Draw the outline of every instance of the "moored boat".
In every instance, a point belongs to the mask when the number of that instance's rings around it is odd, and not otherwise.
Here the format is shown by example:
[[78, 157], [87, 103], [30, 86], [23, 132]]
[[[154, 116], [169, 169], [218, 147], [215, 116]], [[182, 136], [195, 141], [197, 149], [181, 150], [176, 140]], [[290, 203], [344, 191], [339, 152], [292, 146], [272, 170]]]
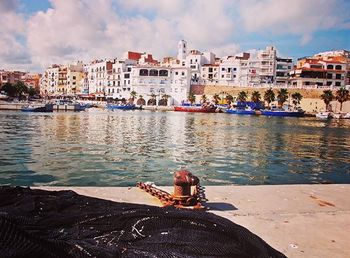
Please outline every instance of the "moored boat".
[[257, 113], [254, 110], [249, 107], [244, 108], [246, 109], [235, 108], [231, 108], [226, 110], [226, 113], [232, 114], [247, 115], [254, 115]]
[[330, 118], [330, 112], [320, 112], [316, 114], [316, 116], [317, 118], [325, 120], [326, 119]]
[[53, 112], [53, 104], [49, 104], [39, 105], [31, 104], [33, 105], [26, 105], [21, 108], [21, 111], [24, 112]]
[[216, 107], [214, 106], [205, 107], [191, 106], [175, 106], [174, 109], [174, 111], [185, 112], [191, 112], [208, 113], [215, 113], [216, 111]]
[[303, 117], [305, 113], [306, 112], [300, 109], [294, 110], [290, 109], [287, 107], [283, 108], [279, 108], [265, 109], [260, 111], [261, 113], [261, 115], [269, 116], [288, 117]]
[[137, 107], [133, 104], [107, 104], [106, 107], [106, 109], [111, 110], [133, 110]]

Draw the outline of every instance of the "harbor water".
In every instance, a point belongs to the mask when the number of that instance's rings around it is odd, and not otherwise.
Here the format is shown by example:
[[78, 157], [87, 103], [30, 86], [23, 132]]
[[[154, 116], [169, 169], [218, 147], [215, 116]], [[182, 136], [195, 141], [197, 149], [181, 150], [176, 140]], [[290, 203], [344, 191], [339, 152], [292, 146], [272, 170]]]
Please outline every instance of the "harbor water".
[[0, 111], [0, 184], [15, 185], [104, 186], [133, 186], [139, 181], [150, 181], [160, 185], [172, 185], [172, 172], [181, 169], [188, 169], [199, 177], [203, 185], [218, 185], [237, 184], [241, 185], [278, 184], [350, 183], [350, 120], [334, 120], [321, 121], [311, 117], [299, 118], [230, 115], [221, 113], [208, 114], [198, 113], [136, 111], [110, 111], [98, 109], [91, 109], [83, 112], [25, 113], [17, 111]]

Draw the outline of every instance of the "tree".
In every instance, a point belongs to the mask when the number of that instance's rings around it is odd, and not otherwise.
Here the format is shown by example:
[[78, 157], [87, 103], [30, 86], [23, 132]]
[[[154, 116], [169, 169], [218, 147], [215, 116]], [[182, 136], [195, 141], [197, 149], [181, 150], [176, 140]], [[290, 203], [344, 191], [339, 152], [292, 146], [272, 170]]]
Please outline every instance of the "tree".
[[282, 107], [284, 103], [284, 101], [285, 103], [288, 98], [288, 93], [287, 89], [280, 89], [277, 93], [277, 98], [278, 104], [281, 108]]
[[218, 94], [214, 94], [213, 99], [214, 103], [217, 105], [221, 99]]
[[159, 105], [162, 106], [167, 106], [168, 99], [170, 96], [171, 95], [164, 94], [163, 93], [162, 98], [159, 102]]
[[247, 98], [247, 93], [244, 91], [240, 91], [242, 92], [239, 92], [237, 99], [237, 100], [241, 102], [245, 102]]
[[190, 92], [188, 99], [191, 104], [195, 103], [196, 101], [196, 97], [193, 92]]
[[340, 88], [340, 89], [336, 91], [336, 97], [335, 97], [338, 102], [340, 103], [340, 111], [342, 111], [343, 102], [345, 102], [349, 100], [350, 100], [350, 95], [349, 90], [348, 90], [343, 87]]
[[225, 98], [227, 102], [227, 104], [231, 104], [232, 103], [234, 98], [233, 97], [232, 95], [228, 94], [227, 94]]
[[268, 104], [269, 108], [271, 103], [271, 102], [275, 101], [275, 95], [274, 91], [270, 88], [271, 89], [266, 90], [264, 94], [264, 99]]
[[28, 88], [22, 81], [18, 81], [14, 86], [16, 90], [16, 94], [20, 100], [22, 97], [23, 93], [27, 93], [28, 92]]
[[5, 83], [2, 87], [1, 90], [7, 93], [7, 95], [11, 97], [15, 97], [16, 95], [16, 88], [10, 83], [9, 82]]
[[204, 93], [201, 97], [201, 102], [204, 103], [207, 101], [207, 98], [205, 94]]
[[130, 97], [134, 102], [135, 97], [136, 99], [137, 93], [135, 91], [131, 91], [130, 93]]
[[31, 98], [32, 97], [39, 94], [38, 90], [32, 87], [31, 86], [28, 90], [28, 94]]
[[260, 95], [259, 91], [254, 91], [253, 93], [252, 91], [251, 101], [255, 103], [259, 103], [261, 100], [261, 93]]
[[292, 99], [292, 101], [295, 107], [296, 107], [300, 104], [301, 100], [303, 97], [299, 92], [296, 92], [291, 95]]
[[326, 110], [329, 110], [329, 106], [330, 102], [334, 99], [334, 96], [331, 90], [324, 90], [322, 95], [320, 96], [321, 98], [324, 102], [326, 106]]

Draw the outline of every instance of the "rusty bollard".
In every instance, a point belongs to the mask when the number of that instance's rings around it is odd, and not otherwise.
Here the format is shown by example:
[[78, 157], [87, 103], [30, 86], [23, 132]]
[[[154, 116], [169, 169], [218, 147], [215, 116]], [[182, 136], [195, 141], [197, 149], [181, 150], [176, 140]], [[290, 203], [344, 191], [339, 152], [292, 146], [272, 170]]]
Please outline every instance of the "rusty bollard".
[[194, 192], [192, 192], [192, 186], [195, 186], [199, 184], [199, 179], [187, 170], [180, 170], [182, 171], [175, 172], [174, 175], [174, 192], [172, 196], [175, 202], [176, 201], [179, 205], [188, 206], [195, 205], [199, 202], [198, 201], [196, 197], [196, 190], [194, 187]]

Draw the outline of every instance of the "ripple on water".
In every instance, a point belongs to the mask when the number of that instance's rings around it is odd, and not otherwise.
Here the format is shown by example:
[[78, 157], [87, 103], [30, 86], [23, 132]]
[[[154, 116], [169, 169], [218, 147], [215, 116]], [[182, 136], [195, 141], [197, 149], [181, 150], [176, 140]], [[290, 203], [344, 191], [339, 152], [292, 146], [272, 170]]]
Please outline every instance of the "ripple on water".
[[28, 114], [17, 112], [0, 112], [0, 138], [2, 142], [0, 152], [0, 184], [41, 185], [73, 185], [128, 186], [133, 185], [138, 181], [153, 181], [160, 185], [170, 185], [172, 181], [172, 172], [184, 168], [188, 169], [198, 175], [204, 184], [278, 184], [334, 182], [339, 183], [350, 183], [350, 136], [350, 121], [342, 120], [319, 121], [313, 118], [277, 118], [246, 116], [239, 116], [224, 114], [191, 114], [172, 112], [150, 112], [146, 111], [124, 112], [108, 112], [91, 108], [88, 112], [74, 113]]

